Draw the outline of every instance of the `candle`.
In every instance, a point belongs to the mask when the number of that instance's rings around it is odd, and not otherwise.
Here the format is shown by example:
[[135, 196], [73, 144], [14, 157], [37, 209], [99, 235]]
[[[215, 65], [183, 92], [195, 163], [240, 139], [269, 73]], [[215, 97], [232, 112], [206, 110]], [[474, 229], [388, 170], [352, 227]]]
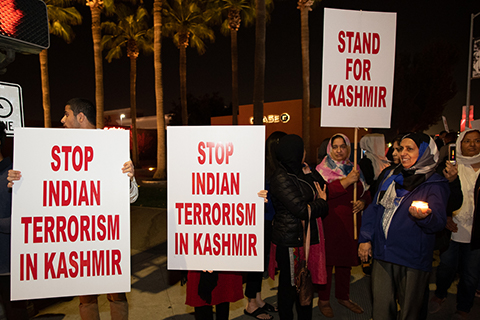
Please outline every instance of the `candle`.
[[417, 208], [417, 209], [421, 208], [419, 209], [428, 209], [429, 207], [428, 208], [428, 204], [427, 202], [419, 201], [413, 201], [411, 205], [412, 206]]

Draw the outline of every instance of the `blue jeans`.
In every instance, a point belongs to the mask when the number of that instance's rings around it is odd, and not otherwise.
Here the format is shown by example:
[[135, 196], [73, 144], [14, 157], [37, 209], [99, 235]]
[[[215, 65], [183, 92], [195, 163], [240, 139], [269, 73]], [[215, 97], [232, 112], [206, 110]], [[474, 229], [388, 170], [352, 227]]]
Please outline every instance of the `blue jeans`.
[[460, 274], [460, 278], [457, 289], [457, 310], [466, 312], [468, 313], [473, 305], [476, 289], [479, 281], [480, 255], [480, 249], [474, 250], [470, 250], [470, 243], [462, 243], [451, 241], [449, 247], [440, 257], [440, 264], [437, 268], [436, 279], [436, 284], [437, 288], [435, 294], [438, 298], [442, 299], [447, 297], [447, 291], [455, 278], [456, 272]]

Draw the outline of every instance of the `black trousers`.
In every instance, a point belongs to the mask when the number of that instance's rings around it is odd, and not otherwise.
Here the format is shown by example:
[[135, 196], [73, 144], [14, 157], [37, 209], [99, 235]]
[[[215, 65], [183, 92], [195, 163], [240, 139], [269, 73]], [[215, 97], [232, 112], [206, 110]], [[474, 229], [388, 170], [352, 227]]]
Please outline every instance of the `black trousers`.
[[[261, 292], [263, 276], [263, 272], [247, 272], [246, 279], [245, 296], [251, 299], [255, 299], [258, 292]], [[272, 221], [266, 220], [264, 222], [264, 270], [268, 269], [270, 253], [271, 236], [273, 227], [272, 226]]]
[[[213, 314], [213, 307], [211, 306], [203, 306], [201, 307], [195, 307], [195, 319], [198, 320], [212, 320], [214, 319]], [[229, 318], [229, 307], [230, 303], [229, 302], [225, 302], [215, 306], [216, 310], [215, 315], [216, 313], [216, 320], [228, 320]]]
[[308, 306], [301, 306], [299, 302], [296, 287], [291, 285], [290, 261], [289, 254], [289, 247], [277, 246], [276, 253], [276, 259], [280, 272], [278, 290], [277, 298], [279, 317], [282, 319], [292, 320], [294, 318], [293, 309], [294, 303], [296, 308], [298, 319], [307, 320], [312, 319], [312, 303]]

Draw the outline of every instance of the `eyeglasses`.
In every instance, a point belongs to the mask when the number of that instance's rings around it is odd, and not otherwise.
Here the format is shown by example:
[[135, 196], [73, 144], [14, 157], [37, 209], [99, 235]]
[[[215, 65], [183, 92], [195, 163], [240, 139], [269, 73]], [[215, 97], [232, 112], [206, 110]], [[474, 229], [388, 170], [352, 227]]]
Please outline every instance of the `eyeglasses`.
[[338, 150], [336, 149], [340, 148], [343, 150], [344, 150], [348, 147], [347, 146], [346, 144], [341, 144], [343, 145], [332, 145], [332, 149], [334, 150]]

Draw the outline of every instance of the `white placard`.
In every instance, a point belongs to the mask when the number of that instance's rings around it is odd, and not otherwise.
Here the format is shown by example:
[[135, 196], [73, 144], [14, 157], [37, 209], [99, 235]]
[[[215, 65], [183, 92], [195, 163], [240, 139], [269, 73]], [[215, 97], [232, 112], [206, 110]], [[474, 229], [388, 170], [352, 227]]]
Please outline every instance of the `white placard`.
[[264, 206], [263, 199], [258, 197], [257, 193], [264, 188], [264, 164], [265, 126], [231, 126], [177, 127], [169, 126], [167, 130], [168, 178], [168, 269], [192, 270], [263, 271], [264, 249], [263, 235], [264, 227]]
[[390, 128], [393, 89], [396, 23], [396, 13], [388, 13], [342, 10], [325, 8], [323, 59], [323, 79], [321, 115], [321, 126], [330, 127], [349, 127]]
[[129, 136], [126, 130], [51, 129], [16, 128], [14, 140], [14, 170], [21, 170], [22, 178], [13, 185], [12, 222], [11, 287], [12, 300], [120, 292], [130, 292], [130, 222], [129, 177], [121, 172], [123, 164], [129, 160]]
[[6, 132], [7, 136], [9, 137], [13, 136], [14, 130], [16, 128], [23, 127], [24, 125], [23, 109], [22, 90], [20, 85], [11, 83], [0, 82], [0, 121], [5, 124]]

